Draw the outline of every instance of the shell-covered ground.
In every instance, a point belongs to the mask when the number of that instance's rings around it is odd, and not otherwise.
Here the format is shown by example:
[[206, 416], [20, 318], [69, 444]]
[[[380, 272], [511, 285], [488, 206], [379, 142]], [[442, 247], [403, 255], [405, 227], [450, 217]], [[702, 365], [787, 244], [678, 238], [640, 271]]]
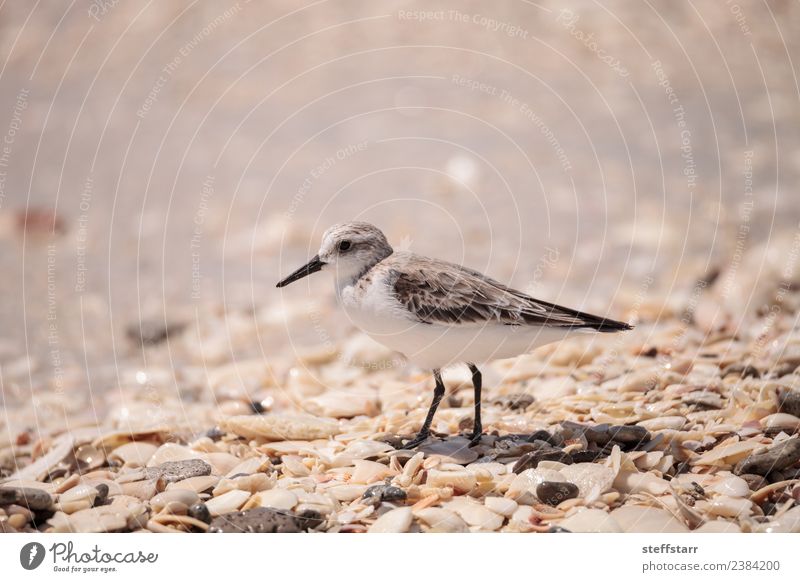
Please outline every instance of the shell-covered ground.
[[[464, 438], [472, 423], [472, 389], [466, 368], [446, 371], [447, 394], [434, 421], [434, 437], [413, 451], [401, 446], [422, 424], [432, 391], [431, 377], [399, 365], [398, 358], [356, 331], [312, 348], [293, 348], [229, 361], [226, 350], [255, 343], [282, 317], [288, 325], [303, 312], [299, 298], [252, 313], [199, 313], [200, 325], [136, 326], [131, 337], [145, 343], [150, 365], [119, 363], [119, 386], [82, 399], [68, 384], [41, 391], [28, 403], [6, 407], [0, 422], [0, 529], [9, 532], [185, 531], [446, 532], [799, 532], [800, 524], [800, 333], [796, 326], [798, 298], [791, 243], [780, 252], [765, 247], [758, 259], [763, 277], [754, 280], [748, 262], [704, 280], [669, 300], [652, 293], [621, 314], [637, 325], [633, 332], [569, 340], [484, 367], [483, 439], [474, 447]], [[4, 368], [6, 386], [31, 373], [29, 359]]]

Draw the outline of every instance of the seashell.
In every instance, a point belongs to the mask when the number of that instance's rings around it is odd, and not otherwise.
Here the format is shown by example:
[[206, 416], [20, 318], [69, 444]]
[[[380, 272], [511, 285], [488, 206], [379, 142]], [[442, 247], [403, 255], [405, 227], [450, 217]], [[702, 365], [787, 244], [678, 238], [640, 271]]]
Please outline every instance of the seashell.
[[707, 512], [711, 515], [726, 517], [733, 517], [738, 518], [751, 516], [753, 509], [753, 504], [749, 499], [729, 497], [720, 495], [714, 498], [710, 503]]
[[652, 473], [641, 473], [634, 471], [620, 471], [613, 483], [613, 487], [622, 493], [634, 494], [647, 493], [658, 496], [670, 493], [671, 489], [669, 483], [665, 480], [658, 477]]
[[501, 516], [510, 517], [514, 514], [518, 507], [518, 504], [514, 501], [510, 499], [502, 497], [486, 497], [484, 502], [487, 508]]
[[29, 465], [17, 471], [9, 477], [9, 480], [36, 481], [48, 474], [50, 470], [63, 461], [66, 457], [72, 453], [75, 441], [74, 437], [68, 434], [64, 434], [56, 440], [45, 455], [37, 459]]
[[740, 533], [741, 529], [736, 523], [719, 519], [717, 520], [712, 520], [708, 521], [698, 528], [693, 531], [697, 533]]
[[256, 415], [250, 416], [235, 416], [220, 420], [220, 428], [246, 438], [256, 438], [260, 437], [271, 440], [307, 440], [322, 439], [332, 437], [342, 432], [337, 422], [333, 420], [308, 416], [295, 416], [276, 414], [265, 416]]
[[656, 431], [669, 429], [674, 430], [680, 430], [687, 426], [689, 422], [684, 416], [663, 416], [637, 422], [637, 425], [643, 427], [649, 431]]
[[615, 471], [608, 467], [594, 463], [577, 463], [564, 467], [559, 471], [563, 479], [577, 486], [579, 491], [578, 496], [582, 498], [596, 497], [609, 490], [614, 482], [615, 476]]
[[163, 463], [170, 462], [176, 462], [201, 458], [201, 455], [185, 446], [172, 443], [166, 443], [155, 450], [147, 462], [145, 466], [150, 467], [154, 467]]
[[432, 487], [452, 487], [456, 492], [466, 493], [475, 488], [477, 482], [475, 474], [466, 470], [458, 471], [444, 471], [432, 469], [428, 472], [426, 484]]
[[722, 478], [712, 485], [706, 487], [706, 489], [719, 494], [734, 497], [744, 497], [749, 496], [751, 492], [748, 483], [740, 477], [733, 475], [729, 475], [729, 476]]
[[199, 503], [200, 499], [197, 493], [188, 489], [181, 489], [178, 488], [170, 490], [164, 491], [154, 496], [150, 501], [150, 506], [154, 511], [159, 512], [165, 508], [168, 504], [175, 503], [179, 503], [188, 508], [194, 504]]
[[330, 495], [338, 501], [343, 502], [349, 502], [361, 498], [367, 488], [367, 485], [345, 484], [332, 487], [326, 488], [326, 493]]
[[468, 527], [464, 520], [455, 513], [446, 509], [432, 507], [417, 510], [414, 514], [418, 519], [429, 527], [429, 532], [454, 533], [463, 533], [468, 532]]
[[625, 505], [614, 510], [609, 514], [619, 525], [624, 532], [651, 533], [684, 533], [689, 531], [685, 524], [678, 520], [668, 511], [659, 508], [633, 505]]
[[85, 484], [80, 484], [59, 495], [58, 501], [61, 505], [74, 503], [77, 502], [86, 502], [90, 507], [93, 503], [98, 494], [98, 490], [93, 486]]
[[125, 483], [120, 485], [123, 495], [137, 498], [138, 499], [144, 501], [150, 500], [158, 492], [157, 485], [157, 480], [153, 479], [146, 479], [148, 480], [143, 480]]
[[390, 469], [385, 465], [376, 462], [365, 460], [354, 460], [355, 468], [349, 482], [361, 484], [370, 484], [381, 480], [385, 477], [391, 474]]
[[485, 506], [469, 498], [463, 497], [458, 497], [444, 504], [444, 508], [454, 512], [460, 516], [467, 524], [482, 529], [480, 530], [494, 531], [502, 527], [504, 521], [503, 517], [492, 511]]
[[292, 509], [298, 504], [298, 498], [291, 490], [275, 489], [269, 490], [260, 492], [253, 496], [250, 501], [254, 503], [253, 507], [259, 506], [272, 508], [287, 511]]
[[169, 483], [165, 490], [183, 489], [187, 489], [199, 494], [210, 490], [215, 487], [220, 480], [220, 477], [211, 475], [192, 477], [175, 482]]
[[217, 497], [212, 498], [206, 501], [206, 506], [213, 517], [236, 511], [249, 499], [251, 494], [249, 492], [240, 490], [232, 490]]
[[109, 455], [109, 460], [117, 460], [126, 466], [137, 467], [144, 467], [158, 449], [158, 446], [145, 442], [130, 442], [114, 449]]
[[526, 493], [534, 495], [537, 486], [545, 481], [562, 482], [567, 480], [560, 472], [549, 469], [537, 469], [527, 469], [515, 477], [508, 489], [506, 493], [506, 497], [518, 500]]
[[571, 532], [580, 533], [618, 533], [624, 531], [614, 518], [604, 511], [597, 509], [580, 509], [575, 513], [560, 521], [557, 525]]
[[412, 510], [408, 507], [401, 507], [387, 512], [380, 516], [369, 528], [369, 533], [402, 533], [407, 532], [410, 527], [413, 520]]
[[362, 389], [354, 389], [350, 388], [346, 390], [329, 390], [321, 395], [306, 399], [304, 403], [308, 411], [316, 415], [333, 418], [352, 418], [358, 416], [374, 416], [378, 414], [380, 409], [376, 391], [368, 388]]
[[132, 529], [137, 520], [147, 515], [146, 507], [139, 501], [127, 496], [119, 496], [110, 504], [81, 510], [69, 515], [62, 512], [56, 512], [47, 522], [53, 529], [54, 533], [100, 533]]
[[148, 521], [147, 528], [153, 531], [167, 533], [178, 531], [190, 531], [195, 528], [205, 533], [209, 528], [209, 524], [187, 515], [178, 515], [170, 513], [161, 513], [154, 516]]
[[755, 450], [765, 447], [762, 443], [756, 440], [746, 440], [718, 446], [702, 455], [693, 461], [693, 465], [726, 466], [735, 464], [749, 455]]
[[229, 470], [226, 476], [231, 477], [240, 474], [245, 474], [249, 475], [255, 473], [259, 473], [272, 466], [268, 457], [262, 454], [261, 456], [248, 458], [242, 461]]
[[786, 413], [775, 413], [767, 416], [761, 419], [760, 424], [764, 431], [774, 434], [781, 432], [791, 434], [800, 431], [800, 418]]
[[92, 470], [98, 468], [104, 464], [106, 459], [102, 451], [90, 444], [84, 444], [77, 448], [75, 452], [75, 458], [82, 466], [81, 468], [85, 470]]
[[[309, 468], [303, 463], [301, 458], [295, 455], [285, 455], [282, 459], [281, 471], [288, 476], [301, 477], [309, 476], [311, 474]], [[381, 466], [385, 468], [382, 464]]]
[[205, 454], [202, 458], [212, 466], [212, 472], [218, 474], [222, 474], [222, 475], [230, 473], [241, 461], [240, 459], [228, 453], [220, 452], [214, 452]]
[[770, 533], [800, 533], [800, 506], [796, 506], [769, 522], [759, 525], [755, 530], [759, 532]]

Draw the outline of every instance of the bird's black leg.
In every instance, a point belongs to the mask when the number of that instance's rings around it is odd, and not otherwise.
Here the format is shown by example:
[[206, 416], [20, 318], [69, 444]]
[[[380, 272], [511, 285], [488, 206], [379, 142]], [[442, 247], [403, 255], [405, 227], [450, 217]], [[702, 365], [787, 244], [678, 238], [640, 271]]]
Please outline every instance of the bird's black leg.
[[407, 449], [414, 448], [423, 442], [429, 437], [432, 421], [437, 408], [445, 393], [445, 389], [439, 369], [433, 371], [435, 382], [435, 387], [432, 402], [422, 427], [414, 439], [405, 444], [402, 448]]
[[478, 368], [473, 364], [468, 364], [470, 370], [472, 374], [472, 379], [474, 390], [474, 418], [473, 431], [470, 440], [474, 445], [479, 441], [482, 435], [481, 408], [482, 375]]

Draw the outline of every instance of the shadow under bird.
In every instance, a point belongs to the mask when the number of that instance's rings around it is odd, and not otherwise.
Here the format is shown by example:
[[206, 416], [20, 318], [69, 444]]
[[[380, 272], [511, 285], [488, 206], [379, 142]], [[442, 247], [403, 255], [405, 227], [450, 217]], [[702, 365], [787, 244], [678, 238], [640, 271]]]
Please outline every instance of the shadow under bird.
[[395, 252], [380, 229], [366, 222], [350, 222], [333, 226], [325, 232], [319, 252], [310, 261], [276, 284], [279, 288], [319, 271], [334, 271], [337, 299], [353, 323], [378, 342], [402, 354], [413, 363], [433, 371], [435, 386], [432, 403], [419, 433], [404, 446], [412, 449], [428, 438], [434, 414], [445, 392], [440, 369], [453, 364], [465, 363], [471, 371], [474, 390], [474, 422], [471, 440], [476, 443], [482, 435], [481, 412], [481, 374], [476, 364], [495, 359], [512, 357], [580, 332], [617, 332], [633, 329], [628, 324], [535, 299], [469, 268], [403, 251]]

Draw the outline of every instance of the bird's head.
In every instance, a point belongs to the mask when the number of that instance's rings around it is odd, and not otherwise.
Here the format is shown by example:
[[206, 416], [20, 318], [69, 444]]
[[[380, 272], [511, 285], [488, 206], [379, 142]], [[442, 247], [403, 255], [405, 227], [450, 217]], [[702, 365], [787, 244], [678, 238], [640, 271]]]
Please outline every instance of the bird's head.
[[357, 276], [392, 254], [393, 250], [385, 236], [377, 227], [365, 222], [349, 222], [332, 226], [324, 234], [318, 254], [306, 264], [279, 282], [276, 287], [283, 287], [306, 276], [324, 269], [334, 271], [338, 279], [348, 279]]

